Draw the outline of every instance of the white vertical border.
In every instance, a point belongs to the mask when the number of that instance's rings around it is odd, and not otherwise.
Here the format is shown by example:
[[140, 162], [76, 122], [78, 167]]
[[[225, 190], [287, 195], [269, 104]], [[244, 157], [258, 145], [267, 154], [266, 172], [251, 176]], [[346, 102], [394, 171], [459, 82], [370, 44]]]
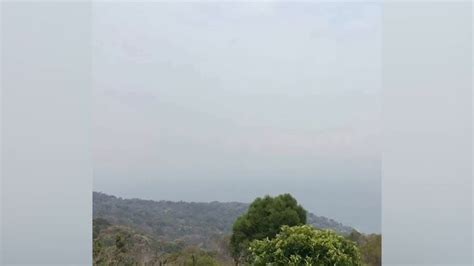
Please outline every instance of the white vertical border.
[[[3, 217], [3, 212], [2, 214], [3, 206], [3, 192], [2, 194], [3, 186], [3, 160], [2, 156], [3, 152], [1, 152], [3, 149], [2, 141], [3, 139], [2, 134], [3, 130], [3, 99], [2, 94], [3, 90], [2, 83], [3, 85], [2, 64], [3, 58], [2, 54], [3, 48], [2, 50], [3, 38], [2, 32], [3, 26], [2, 20], [0, 17], [0, 217]], [[0, 264], [4, 263], [3, 262], [3, 233], [2, 219], [0, 218]], [[2, 14], [3, 1], [0, 0], [0, 14]]]
[[77, 2], [43, 1], [22, 2], [5, 1], [1, 3], [2, 39], [2, 145], [2, 185], [1, 189], [2, 225], [2, 265], [20, 264], [25, 265], [92, 265], [92, 169], [90, 141], [91, 75], [91, 3], [87, 1]]
[[383, 265], [472, 265], [472, 121], [472, 5], [471, 1], [432, 1], [388, 1], [384, 3], [383, 36], [382, 151], [382, 209]]

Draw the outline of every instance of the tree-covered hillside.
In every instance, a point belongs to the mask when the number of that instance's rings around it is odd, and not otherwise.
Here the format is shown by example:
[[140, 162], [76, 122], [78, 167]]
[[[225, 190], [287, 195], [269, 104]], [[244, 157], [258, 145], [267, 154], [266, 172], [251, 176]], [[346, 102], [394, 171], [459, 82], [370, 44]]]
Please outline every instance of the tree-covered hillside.
[[185, 266], [206, 266], [231, 265], [231, 261], [226, 257], [215, 252], [205, 251], [197, 247], [189, 246], [185, 247], [183, 243], [169, 242], [158, 240], [152, 237], [127, 226], [116, 225], [112, 225], [102, 218], [93, 220], [94, 229], [93, 250], [93, 257], [94, 265], [102, 266], [115, 265], [144, 265], [148, 265], [152, 266], [156, 265]]
[[[294, 266], [305, 265], [340, 265], [335, 261], [343, 261], [342, 266], [348, 266], [361, 261], [363, 266], [381, 266], [381, 235], [366, 235], [332, 220], [309, 213], [288, 193], [274, 197], [267, 196], [255, 199], [252, 205], [238, 202], [224, 203], [217, 202], [205, 203], [196, 203], [142, 200], [138, 199], [123, 199], [101, 193], [93, 193], [93, 251], [94, 265], [162, 265], [177, 266], [248, 265], [264, 265], [266, 261], [277, 263], [274, 265], [286, 265], [289, 260]], [[288, 249], [283, 254], [279, 250], [282, 242], [288, 242]], [[312, 241], [302, 241], [311, 237]]]
[[[211, 202], [207, 203], [185, 202], [157, 201], [134, 199], [124, 199], [102, 193], [93, 192], [93, 219], [102, 218], [113, 224], [130, 226], [154, 237], [170, 241], [180, 241], [190, 245], [195, 245], [203, 248], [212, 250], [216, 249], [216, 242], [222, 237], [230, 234], [232, 230], [232, 226], [236, 219], [247, 211], [249, 204], [245, 203], [231, 202]], [[343, 234], [348, 234], [354, 230], [351, 227], [345, 226], [331, 219], [308, 213], [307, 223], [321, 229], [330, 229]]]

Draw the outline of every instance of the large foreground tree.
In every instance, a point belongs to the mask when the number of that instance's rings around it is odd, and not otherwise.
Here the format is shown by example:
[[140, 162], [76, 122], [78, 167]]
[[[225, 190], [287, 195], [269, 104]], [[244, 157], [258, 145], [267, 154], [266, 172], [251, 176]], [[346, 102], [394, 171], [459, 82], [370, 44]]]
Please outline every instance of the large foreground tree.
[[362, 265], [361, 258], [355, 243], [329, 230], [318, 230], [308, 225], [293, 227], [283, 226], [281, 231], [274, 239], [255, 240], [250, 245], [250, 264], [256, 266], [263, 266], [267, 265], [280, 266], [356, 266]]
[[285, 225], [291, 226], [302, 225], [306, 224], [306, 217], [307, 213], [305, 209], [297, 203], [297, 201], [289, 194], [285, 194], [275, 197], [266, 196], [263, 198], [258, 198], [251, 204], [247, 213], [237, 219], [233, 227], [233, 233], [231, 237], [231, 250], [232, 254], [237, 265], [245, 256], [251, 241], [255, 240], [275, 237], [279, 233], [282, 226]]

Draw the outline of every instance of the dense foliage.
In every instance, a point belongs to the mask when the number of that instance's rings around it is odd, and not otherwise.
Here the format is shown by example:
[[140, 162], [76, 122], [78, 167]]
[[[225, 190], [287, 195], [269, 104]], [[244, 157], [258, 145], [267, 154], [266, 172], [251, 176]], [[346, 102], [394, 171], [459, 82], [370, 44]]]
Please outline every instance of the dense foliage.
[[[259, 237], [269, 234], [269, 241], [279, 233], [279, 228], [273, 227], [268, 228], [263, 225], [278, 221], [284, 224], [285, 216], [277, 210], [285, 210], [284, 206], [292, 206], [299, 210], [296, 201], [289, 196], [284, 200], [273, 200], [258, 199], [255, 207], [249, 207], [249, 204], [232, 202], [228, 203], [213, 202], [207, 203], [196, 203], [142, 200], [138, 199], [123, 199], [101, 193], [94, 193], [93, 200], [94, 219], [93, 224], [93, 251], [94, 265], [194, 265], [234, 265], [232, 254], [231, 241], [232, 225], [239, 216], [245, 217], [249, 213], [266, 213], [267, 218], [256, 215], [249, 215], [260, 221], [250, 228]], [[356, 243], [359, 248], [364, 266], [381, 266], [381, 235], [364, 235], [349, 227], [344, 226], [330, 219], [309, 213], [306, 218], [306, 223], [318, 229], [334, 229], [336, 233]], [[298, 217], [290, 213], [289, 217]], [[242, 222], [248, 219], [240, 218]]]
[[273, 265], [274, 266], [297, 266], [301, 265], [310, 266], [330, 266], [334, 265], [341, 266], [357, 266], [362, 264], [359, 252], [354, 242], [350, 241], [339, 235], [329, 230], [319, 230], [307, 225], [290, 227], [288, 226], [283, 226], [281, 231], [275, 238], [271, 239], [267, 238], [263, 240], [254, 240], [250, 245], [251, 257], [250, 255], [251, 264], [257, 266]]
[[173, 241], [178, 240], [190, 245], [201, 245], [207, 249], [216, 249], [215, 240], [225, 235], [230, 233], [233, 223], [237, 217], [247, 210], [249, 204], [231, 202], [227, 203], [212, 202], [208, 203], [182, 202], [158, 201], [135, 199], [124, 199], [100, 193], [93, 193], [93, 218], [103, 218], [113, 224], [125, 225], [139, 230], [157, 239]]
[[214, 253], [203, 250], [197, 247], [186, 247], [181, 243], [158, 241], [156, 239], [125, 226], [111, 225], [104, 227], [103, 219], [102, 220], [94, 220], [94, 231], [98, 232], [94, 238], [93, 247], [93, 255], [94, 265], [102, 266], [113, 265], [151, 265], [210, 266], [225, 265], [229, 263], [224, 260], [219, 261]]
[[[169, 241], [180, 241], [189, 245], [198, 245], [205, 249], [212, 250], [219, 249], [221, 238], [231, 234], [233, 223], [248, 210], [249, 204], [245, 203], [231, 202], [211, 202], [207, 203], [185, 202], [157, 201], [134, 199], [125, 199], [101, 193], [93, 192], [93, 215], [94, 219], [104, 219], [113, 224], [124, 225], [138, 230], [157, 239]], [[307, 224], [311, 224], [317, 228], [334, 230], [343, 234], [349, 234], [354, 228], [345, 226], [329, 218], [308, 214]]]
[[233, 227], [233, 231], [231, 239], [231, 246], [232, 254], [237, 263], [242, 257], [246, 258], [246, 252], [251, 241], [258, 239], [271, 238], [277, 235], [283, 225], [293, 226], [306, 224], [306, 217], [307, 213], [305, 209], [297, 203], [297, 202], [290, 194], [285, 194], [274, 197], [266, 196], [263, 198], [257, 198], [250, 206], [247, 212], [236, 220]]
[[360, 250], [362, 258], [364, 262], [367, 266], [382, 266], [382, 238], [380, 234], [373, 234], [365, 235], [358, 232], [354, 230], [347, 238], [355, 242], [358, 246]]

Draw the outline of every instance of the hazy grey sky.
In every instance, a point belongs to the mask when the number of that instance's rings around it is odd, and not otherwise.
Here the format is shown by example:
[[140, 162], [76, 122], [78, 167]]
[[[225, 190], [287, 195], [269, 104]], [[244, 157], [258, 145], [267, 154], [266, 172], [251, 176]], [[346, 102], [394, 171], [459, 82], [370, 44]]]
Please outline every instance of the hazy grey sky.
[[332, 218], [366, 232], [381, 232], [381, 159], [379, 139], [381, 68], [381, 7], [376, 4], [348, 3], [293, 3], [289, 2], [231, 3], [193, 2], [183, 3], [103, 3], [94, 3], [94, 61], [95, 99], [93, 132], [94, 142], [94, 190], [125, 197], [193, 201], [238, 201], [249, 202], [258, 196], [288, 192], [293, 194], [309, 211]]

